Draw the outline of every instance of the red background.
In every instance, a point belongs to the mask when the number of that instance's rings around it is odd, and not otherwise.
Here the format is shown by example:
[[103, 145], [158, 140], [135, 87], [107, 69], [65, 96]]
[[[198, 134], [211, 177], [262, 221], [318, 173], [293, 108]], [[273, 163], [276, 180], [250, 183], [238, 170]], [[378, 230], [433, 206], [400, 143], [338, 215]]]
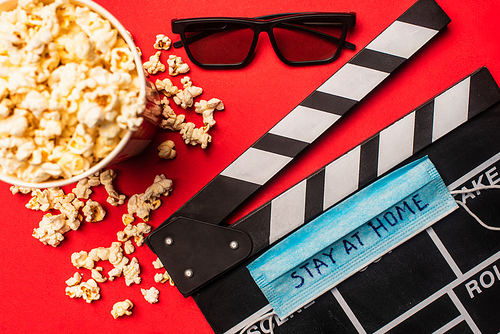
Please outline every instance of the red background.
[[[211, 329], [191, 297], [184, 299], [178, 291], [167, 284], [156, 284], [153, 278], [156, 271], [150, 263], [157, 257], [145, 246], [139, 247], [133, 255], [140, 259], [142, 284], [127, 287], [123, 278], [101, 284], [101, 299], [90, 304], [81, 299], [72, 299], [65, 295], [65, 281], [77, 271], [84, 273], [84, 280], [91, 278], [88, 271], [75, 269], [69, 260], [72, 253], [101, 246], [108, 247], [116, 238], [116, 232], [123, 229], [120, 216], [126, 212], [126, 206], [112, 207], [105, 203], [105, 190], [96, 188], [91, 198], [103, 202], [108, 215], [102, 223], [83, 223], [79, 231], [69, 231], [59, 247], [45, 246], [31, 236], [33, 228], [37, 227], [44, 213], [24, 208], [30, 195], [12, 195], [7, 184], [1, 183], [0, 188], [1, 231], [0, 236], [0, 333], [52, 333], [212, 333]], [[227, 110], [215, 113], [217, 124], [211, 131], [213, 141], [206, 150], [185, 145], [178, 134], [159, 130], [152, 144], [140, 156], [112, 167], [118, 174], [115, 185], [118, 190], [128, 196], [143, 192], [153, 181], [155, 175], [163, 173], [175, 182], [171, 196], [162, 198], [162, 207], [152, 213], [150, 223], [154, 228], [176, 210], [353, 56], [355, 52], [346, 50], [336, 62], [323, 66], [292, 68], [283, 64], [277, 59], [266, 36], [262, 34], [254, 59], [247, 68], [236, 70], [203, 70], [192, 65], [190, 75], [194, 85], [205, 89], [200, 99], [221, 98]], [[496, 0], [438, 0], [440, 5], [452, 20], [449, 26], [339, 122], [232, 217], [233, 221], [275, 196], [404, 115], [481, 66], [487, 66], [496, 80], [500, 83], [500, 25], [499, 21], [500, 3]], [[275, 13], [306, 11], [353, 11], [357, 13], [357, 25], [347, 37], [360, 50], [416, 1], [412, 0], [325, 0], [307, 1], [289, 0], [273, 1], [251, 0], [229, 2], [208, 0], [144, 1], [97, 0], [100, 4], [117, 17], [132, 34], [144, 55], [144, 61], [155, 52], [153, 48], [156, 34], [163, 33], [177, 40], [170, 30], [170, 19], [203, 16], [256, 16]], [[133, 315], [114, 320], [110, 313], [113, 303], [127, 298], [135, 303]], [[171, 161], [161, 160], [156, 153], [157, 144], [167, 139], [175, 140], [178, 157]], [[155, 286], [160, 290], [160, 303], [150, 305], [143, 299], [140, 289]], [[164, 51], [162, 59], [165, 64], [168, 54], [176, 54], [189, 63], [184, 49]], [[201, 116], [188, 109], [186, 119], [201, 126]], [[180, 76], [171, 80], [180, 87]], [[104, 263], [105, 271], [111, 268]]]

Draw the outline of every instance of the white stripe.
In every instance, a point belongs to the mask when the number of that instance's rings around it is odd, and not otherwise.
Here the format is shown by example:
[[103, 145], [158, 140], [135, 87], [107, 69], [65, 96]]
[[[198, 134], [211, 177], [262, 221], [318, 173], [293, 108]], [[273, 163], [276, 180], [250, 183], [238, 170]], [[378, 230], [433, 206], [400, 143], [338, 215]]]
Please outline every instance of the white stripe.
[[448, 264], [458, 279], [459, 278], [464, 274], [462, 272], [440, 239], [437, 234], [433, 229], [432, 227], [429, 227], [426, 231]]
[[326, 166], [325, 171], [324, 197], [323, 206], [323, 211], [334, 205], [348, 195], [358, 189], [359, 180], [360, 146], [358, 146], [353, 149]]
[[434, 116], [432, 141], [434, 141], [438, 139], [468, 120], [469, 95], [470, 83], [470, 76], [465, 79], [448, 90], [435, 98], [434, 107]]
[[455, 190], [456, 188], [476, 175], [481, 172], [488, 167], [492, 165], [500, 160], [500, 153], [497, 153], [496, 155], [489, 159], [466, 174], [448, 186], [446, 187], [450, 191]]
[[457, 317], [442, 327], [432, 333], [433, 334], [443, 334], [447, 332], [462, 322], [465, 318], [463, 316], [459, 316]]
[[453, 289], [449, 289], [448, 294], [451, 299], [467, 323], [474, 334], [481, 334], [481, 332], [473, 320], [468, 312], [454, 292]]
[[253, 148], [249, 148], [229, 166], [221, 172], [221, 175], [260, 185], [265, 183], [280, 170], [292, 160], [292, 158], [269, 152]]
[[365, 67], [347, 63], [317, 89], [319, 91], [324, 92], [354, 100], [359, 101], [371, 91], [390, 74]]
[[435, 35], [438, 31], [420, 26], [399, 21], [395, 21], [370, 43], [365, 48], [405, 58], [409, 58]]
[[271, 244], [278, 240], [304, 223], [305, 211], [306, 185], [306, 180], [304, 180], [274, 199], [271, 203], [271, 212], [270, 227], [269, 244]]
[[366, 334], [366, 332], [357, 318], [354, 314], [349, 306], [340, 293], [336, 287], [331, 290], [331, 291], [334, 296], [339, 304], [342, 308], [352, 323], [359, 334]]
[[330, 113], [317, 110], [299, 105], [287, 115], [268, 132], [270, 133], [310, 143], [312, 142], [340, 118], [340, 116]]
[[378, 176], [379, 176], [393, 167], [413, 154], [414, 131], [415, 125], [415, 113], [413, 112], [403, 118], [380, 132], [379, 139], [379, 149]]
[[258, 319], [263, 315], [273, 310], [270, 304], [268, 304], [253, 314], [236, 325], [230, 329], [223, 333], [226, 334], [234, 334], [238, 333], [246, 326], [251, 323], [255, 323], [256, 319]]

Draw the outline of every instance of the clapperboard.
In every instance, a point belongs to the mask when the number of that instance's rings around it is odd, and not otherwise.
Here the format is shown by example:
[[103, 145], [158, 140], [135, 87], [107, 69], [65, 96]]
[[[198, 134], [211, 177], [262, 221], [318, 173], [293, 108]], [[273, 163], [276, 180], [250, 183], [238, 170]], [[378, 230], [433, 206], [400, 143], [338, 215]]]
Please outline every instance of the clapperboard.
[[[498, 333], [500, 326], [500, 253], [499, 232], [492, 232], [479, 225], [465, 210], [459, 209], [416, 236], [285, 319], [273, 318], [274, 333], [429, 333]], [[399, 120], [234, 224], [248, 224], [263, 221], [272, 226], [270, 219], [275, 203], [287, 201], [307, 212], [308, 202], [297, 195], [299, 188], [305, 187], [327, 204], [340, 201], [343, 196], [330, 190], [334, 185], [347, 196], [349, 192], [399, 167], [427, 155], [436, 167], [449, 190], [474, 188], [479, 185], [500, 185], [500, 90], [487, 69], [482, 68]], [[252, 279], [246, 267], [253, 257], [195, 294], [194, 298], [216, 333], [238, 333], [247, 325], [252, 324], [245, 333], [270, 333], [268, 319], [255, 321], [271, 310], [271, 306]], [[496, 190], [484, 190], [459, 196], [475, 214], [491, 225], [500, 227], [500, 193]]]
[[[247, 325], [246, 333], [270, 333], [269, 321], [256, 321], [272, 308], [252, 279], [246, 267], [255, 257], [284, 237], [354, 192], [371, 183], [403, 161], [427, 153], [447, 184], [463, 188], [464, 178], [492, 158], [483, 156], [496, 145], [493, 133], [481, 143], [471, 140], [462, 144], [463, 138], [450, 140], [454, 149], [442, 146], [448, 137], [465, 130], [473, 138], [498, 129], [498, 109], [492, 107], [500, 98], [498, 87], [486, 68], [480, 69], [427, 103], [229, 227], [220, 224], [229, 214], [277, 173], [318, 137], [380, 84], [451, 21], [434, 0], [419, 0], [354, 57], [154, 231], [146, 239], [148, 246], [158, 255], [183, 295], [192, 295], [210, 324], [217, 333], [237, 333]], [[428, 325], [444, 331], [445, 327], [464, 326], [478, 332], [479, 322], [456, 301], [462, 295], [450, 292], [475, 272], [461, 268], [458, 260], [452, 265], [452, 251], [446, 248], [444, 238], [436, 237], [441, 222], [427, 231], [430, 239], [421, 244], [422, 233], [347, 280], [285, 319], [272, 318], [275, 333], [370, 332], [401, 328], [415, 319], [421, 332]], [[483, 291], [493, 291], [497, 267], [492, 267], [467, 284], [467, 293], [473, 292], [473, 302], [485, 295]], [[439, 325], [426, 320], [424, 325], [417, 318], [425, 313], [435, 316], [433, 305], [443, 313], [438, 317]], [[495, 182], [498, 176], [490, 163], [482, 179]], [[472, 193], [474, 203], [470, 207], [480, 215], [481, 208], [473, 208], [487, 196]], [[467, 130], [487, 115], [491, 115], [483, 123], [484, 129]], [[457, 161], [462, 152], [468, 152], [467, 159]], [[422, 248], [425, 252], [404, 249], [412, 246]], [[449, 308], [451, 321], [443, 315]], [[438, 251], [428, 254], [438, 244]], [[480, 228], [479, 233], [492, 234]], [[445, 274], [447, 265], [452, 273]]]

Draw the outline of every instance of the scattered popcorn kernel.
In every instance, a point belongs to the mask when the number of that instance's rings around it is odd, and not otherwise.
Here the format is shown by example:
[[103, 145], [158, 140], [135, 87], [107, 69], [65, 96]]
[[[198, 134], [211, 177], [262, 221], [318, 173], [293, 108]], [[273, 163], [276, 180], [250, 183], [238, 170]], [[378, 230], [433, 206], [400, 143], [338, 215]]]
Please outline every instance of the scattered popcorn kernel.
[[140, 223], [136, 225], [130, 224], [126, 226], [124, 230], [117, 233], [117, 239], [122, 242], [126, 242], [131, 238], [133, 238], [137, 245], [141, 247], [144, 242], [144, 235], [150, 232], [152, 228], [148, 225], [144, 223]]
[[169, 78], [166, 78], [162, 80], [157, 79], [155, 83], [157, 90], [161, 92], [168, 97], [169, 97], [173, 96], [177, 94], [179, 90], [177, 86], [175, 86]]
[[161, 51], [157, 51], [154, 55], [150, 56], [149, 60], [142, 64], [144, 68], [148, 73], [153, 75], [158, 73], [159, 72], [165, 72], [166, 68], [164, 64], [161, 63], [160, 59]]
[[210, 127], [214, 126], [216, 122], [213, 117], [214, 110], [219, 110], [219, 111], [224, 109], [224, 105], [220, 99], [213, 98], [208, 101], [203, 100], [195, 103], [195, 112], [201, 114], [202, 114], [204, 124]]
[[[162, 202], [159, 199], [160, 196], [168, 196], [173, 186], [172, 180], [168, 179], [162, 174], [156, 176], [153, 184], [149, 187], [148, 187], [144, 193], [132, 195], [129, 199], [127, 205], [128, 215], [135, 215], [145, 221], [149, 221], [149, 215], [151, 210], [156, 210]], [[126, 221], [128, 216], [126, 217], [122, 217], [122, 221]], [[126, 237], [123, 235], [118, 238]]]
[[132, 313], [131, 309], [132, 309], [134, 305], [128, 298], [124, 301], [118, 302], [113, 305], [113, 308], [111, 312], [111, 313], [115, 320], [119, 317], [126, 315], [131, 315]]
[[178, 92], [173, 98], [174, 102], [178, 105], [185, 109], [192, 106], [194, 102], [194, 98], [202, 94], [203, 92], [202, 88], [194, 86], [193, 85], [190, 77], [187, 76], [181, 79], [184, 89], [178, 91]]
[[103, 276], [101, 272], [103, 271], [103, 268], [101, 267], [96, 267], [95, 269], [91, 269], [91, 275], [94, 280], [99, 283], [102, 283], [106, 281], [107, 280], [106, 277]]
[[159, 258], [158, 256], [155, 261], [152, 262], [153, 265], [155, 269], [160, 269], [164, 267], [160, 259]]
[[82, 298], [88, 303], [100, 299], [100, 289], [97, 283], [94, 279], [90, 279], [86, 282], [81, 282], [80, 284], [66, 287], [66, 294], [71, 298]]
[[123, 248], [125, 253], [128, 255], [132, 254], [135, 250], [135, 249], [134, 245], [133, 245], [131, 240], [127, 240], [124, 244]]
[[151, 289], [141, 289], [141, 291], [146, 301], [147, 301], [152, 304], [157, 303], [158, 301], [159, 294], [159, 290], [154, 287], [149, 288]]
[[98, 261], [102, 260], [106, 261], [109, 260], [110, 253], [110, 249], [109, 248], [101, 247], [100, 247], [92, 249], [88, 254], [88, 258], [89, 257], [94, 261]]
[[162, 120], [159, 126], [164, 129], [166, 129], [174, 131], [181, 131], [185, 123], [184, 124], [185, 119], [185, 115], [183, 114], [177, 115], [172, 111], [166, 118]]
[[155, 282], [158, 283], [165, 283], [168, 281], [171, 286], [173, 286], [175, 285], [172, 279], [166, 271], [162, 274], [163, 273], [156, 273], [154, 277]]
[[113, 185], [113, 181], [116, 176], [116, 174], [113, 170], [109, 169], [100, 174], [100, 182], [105, 188], [108, 194], [108, 197], [107, 202], [114, 206], [120, 205], [124, 203], [126, 196], [122, 194], [120, 194], [115, 190]]
[[81, 252], [76, 252], [71, 255], [71, 263], [77, 268], [82, 268], [82, 267], [90, 270], [94, 268], [94, 260], [90, 257], [86, 251], [79, 251]]
[[14, 195], [18, 193], [24, 194], [28, 194], [30, 193], [35, 189], [30, 188], [17, 186], [14, 185], [10, 187], [10, 190], [13, 195]]
[[124, 275], [126, 285], [129, 286], [134, 283], [136, 284], [140, 284], [141, 280], [140, 273], [140, 268], [139, 263], [136, 257], [134, 257], [129, 264], [123, 267], [123, 277]]
[[159, 151], [158, 155], [160, 158], [167, 159], [172, 159], [176, 157], [175, 143], [171, 140], [169, 140], [162, 142], [158, 147], [158, 151]]
[[170, 55], [168, 61], [167, 59], [167, 63], [169, 67], [169, 73], [171, 76], [175, 76], [189, 72], [190, 68], [188, 64], [184, 63], [181, 57], [178, 57], [174, 55]]
[[208, 145], [212, 139], [208, 133], [209, 127], [207, 126], [199, 128], [196, 128], [194, 123], [189, 122], [184, 124], [184, 125], [180, 132], [185, 143], [190, 144], [194, 146], [200, 144], [202, 149], [206, 149]]
[[110, 248], [109, 249], [110, 252], [108, 260], [112, 264], [116, 267], [122, 267], [128, 263], [128, 258], [123, 255], [123, 251], [122, 244], [121, 242], [113, 242]]
[[80, 283], [82, 279], [81, 274], [77, 272], [70, 278], [66, 281], [67, 286], [74, 286], [80, 284]]
[[64, 238], [63, 234], [72, 229], [66, 224], [66, 220], [64, 214], [54, 215], [47, 213], [43, 217], [39, 224], [39, 227], [33, 230], [33, 236], [44, 244], [49, 245], [55, 247], [59, 245]]
[[116, 267], [112, 269], [108, 272], [109, 281], [113, 281], [116, 277], [120, 277], [122, 274], [122, 268], [118, 267]]
[[87, 222], [99, 222], [103, 220], [106, 214], [106, 212], [102, 207], [99, 202], [89, 199], [86, 203], [82, 210], [83, 213]]
[[89, 180], [88, 178], [84, 178], [77, 183], [76, 187], [72, 189], [72, 192], [78, 197], [76, 198], [84, 199], [88, 199], [90, 195], [92, 192], [91, 188], [89, 184]]
[[156, 34], [156, 40], [154, 46], [155, 49], [160, 50], [167, 50], [169, 49], [171, 45], [171, 41], [170, 38], [162, 34], [158, 34], [157, 36]]
[[122, 217], [122, 221], [124, 225], [128, 225], [132, 223], [135, 219], [133, 215], [134, 214], [123, 214]]

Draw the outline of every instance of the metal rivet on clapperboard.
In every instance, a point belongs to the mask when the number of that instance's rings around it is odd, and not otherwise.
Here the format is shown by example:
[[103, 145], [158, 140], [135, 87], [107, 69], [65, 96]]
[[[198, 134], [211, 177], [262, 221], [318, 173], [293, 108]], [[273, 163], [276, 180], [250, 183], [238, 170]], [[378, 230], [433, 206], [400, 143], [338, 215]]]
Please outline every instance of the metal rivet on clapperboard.
[[165, 240], [165, 243], [167, 246], [171, 246], [174, 242], [173, 238], [169, 237], [168, 236]]
[[190, 278], [193, 277], [194, 273], [192, 269], [186, 269], [184, 273], [184, 275], [186, 278]]
[[231, 241], [229, 245], [232, 250], [234, 250], [238, 249], [239, 245], [237, 241]]

